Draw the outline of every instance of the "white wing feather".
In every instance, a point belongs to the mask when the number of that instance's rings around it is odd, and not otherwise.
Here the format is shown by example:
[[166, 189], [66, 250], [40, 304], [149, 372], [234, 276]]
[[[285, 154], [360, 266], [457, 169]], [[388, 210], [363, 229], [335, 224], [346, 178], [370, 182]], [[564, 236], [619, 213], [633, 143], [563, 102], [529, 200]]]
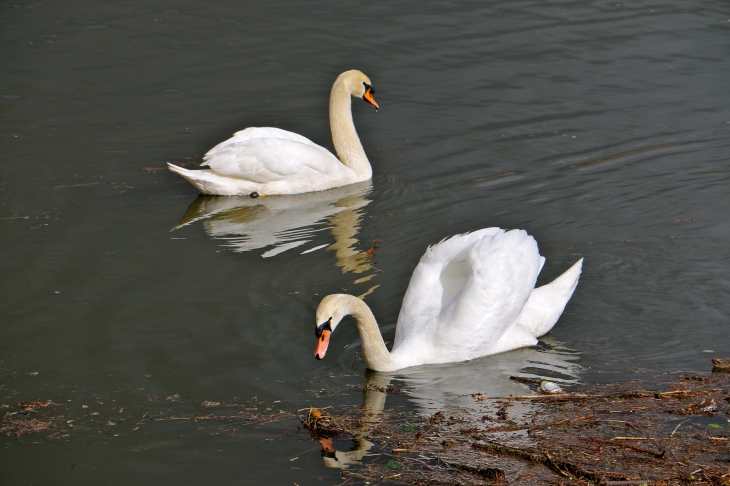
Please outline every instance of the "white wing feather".
[[283, 180], [291, 183], [299, 176], [303, 179], [326, 176], [333, 178], [345, 178], [352, 175], [352, 171], [327, 150], [314, 144], [279, 138], [256, 138], [226, 144], [226, 146], [215, 150], [214, 156], [207, 158], [206, 163], [212, 170], [221, 175], [240, 178], [262, 184]]
[[470, 249], [468, 255], [469, 275], [462, 287], [444, 307], [439, 316], [439, 345], [463, 353], [466, 346], [466, 355], [479, 356], [489, 350], [500, 352], [505, 343], [499, 343], [501, 338], [509, 334], [511, 339], [517, 338], [522, 344], [525, 336], [518, 336], [513, 328], [520, 317], [534, 287], [540, 267], [540, 257], [535, 240], [522, 229], [499, 233], [489, 238], [483, 238]]
[[578, 283], [582, 270], [582, 258], [552, 282], [533, 290], [518, 323], [528, 328], [533, 336], [539, 337], [550, 331], [559, 318], [571, 297]]
[[289, 140], [301, 143], [317, 146], [307, 138], [293, 132], [271, 127], [250, 127], [237, 132], [230, 138], [218, 144], [208, 151], [203, 158], [205, 162], [200, 165], [205, 166], [209, 165], [208, 161], [213, 159], [218, 155], [223, 152], [231, 145], [253, 139], [270, 138]]
[[455, 235], [428, 248], [420, 260], [412, 275], [401, 306], [393, 349], [406, 342], [427, 341], [428, 337], [437, 331], [439, 315], [443, 305], [442, 298], [454, 295], [466, 280], [468, 273], [462, 263], [466, 258], [466, 253], [471, 246], [482, 238], [503, 231], [499, 228], [486, 228], [471, 233]]
[[428, 354], [431, 362], [457, 361], [534, 344], [536, 340], [525, 326], [518, 322], [532, 292], [544, 259], [539, 254], [535, 239], [522, 230], [505, 231], [498, 228], [488, 228], [468, 234], [457, 235], [428, 248], [413, 274], [404, 298], [399, 316], [392, 357], [414, 358]]

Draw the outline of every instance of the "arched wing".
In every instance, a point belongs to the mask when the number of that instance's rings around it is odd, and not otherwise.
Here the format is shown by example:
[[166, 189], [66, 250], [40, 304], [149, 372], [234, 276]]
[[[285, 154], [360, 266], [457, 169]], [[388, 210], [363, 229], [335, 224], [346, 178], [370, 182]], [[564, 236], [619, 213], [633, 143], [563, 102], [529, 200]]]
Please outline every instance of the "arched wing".
[[478, 355], [491, 345], [495, 345], [510, 327], [516, 324], [534, 287], [542, 262], [535, 239], [522, 230], [512, 230], [481, 239], [469, 249], [467, 258], [468, 276], [461, 287], [443, 306], [438, 318], [439, 338], [444, 347], [463, 348], [465, 344]]
[[305, 144], [317, 146], [307, 138], [293, 132], [271, 127], [250, 127], [237, 132], [230, 138], [220, 143], [208, 151], [203, 158], [205, 162], [200, 165], [204, 166], [208, 165], [208, 161], [211, 160], [228, 149], [230, 145], [254, 139], [267, 138], [273, 138], [285, 140], [289, 140]]
[[344, 178], [351, 175], [351, 171], [327, 150], [314, 144], [279, 138], [255, 138], [228, 144], [216, 151], [214, 156], [207, 159], [206, 164], [216, 173], [227, 176], [240, 178], [263, 184], [285, 179], [290, 182], [299, 176], [303, 179], [314, 177]]
[[483, 238], [492, 236], [503, 231], [499, 228], [486, 228], [471, 233], [455, 235], [428, 248], [422, 257], [412, 275], [401, 306], [393, 350], [402, 342], [416, 342], [422, 339], [428, 339], [436, 333], [444, 296], [453, 295], [462, 287], [468, 276], [468, 271], [464, 264], [470, 247]]

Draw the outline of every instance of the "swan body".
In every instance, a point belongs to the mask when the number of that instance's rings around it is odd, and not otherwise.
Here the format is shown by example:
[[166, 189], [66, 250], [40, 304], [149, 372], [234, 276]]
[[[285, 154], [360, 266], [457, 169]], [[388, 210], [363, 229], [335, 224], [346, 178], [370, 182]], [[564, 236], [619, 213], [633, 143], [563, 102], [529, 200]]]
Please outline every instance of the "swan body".
[[186, 179], [203, 194], [218, 195], [257, 195], [294, 194], [324, 190], [371, 179], [372, 170], [355, 129], [351, 111], [351, 97], [358, 97], [378, 108], [369, 78], [358, 70], [343, 72], [336, 80], [331, 90], [329, 110], [330, 124], [334, 145], [339, 159], [326, 149], [295, 133], [271, 127], [253, 127], [237, 132], [229, 139], [217, 145], [207, 152], [202, 165], [209, 168], [201, 170], [190, 170], [168, 163], [168, 168]]
[[391, 371], [421, 365], [464, 361], [537, 344], [537, 338], [548, 332], [555, 324], [576, 287], [581, 273], [582, 258], [551, 283], [535, 289], [536, 279], [546, 259], [540, 256], [534, 238], [522, 230], [505, 231], [499, 228], [487, 228], [470, 233], [454, 236], [428, 248], [413, 273], [400, 310], [394, 343], [391, 352], [386, 348], [375, 318], [367, 305], [359, 298], [345, 294], [328, 295], [321, 302], [316, 313], [316, 332], [318, 339], [315, 355], [319, 360], [324, 357], [331, 334], [344, 316], [351, 315], [355, 318], [362, 340], [363, 357], [367, 368], [377, 371]]

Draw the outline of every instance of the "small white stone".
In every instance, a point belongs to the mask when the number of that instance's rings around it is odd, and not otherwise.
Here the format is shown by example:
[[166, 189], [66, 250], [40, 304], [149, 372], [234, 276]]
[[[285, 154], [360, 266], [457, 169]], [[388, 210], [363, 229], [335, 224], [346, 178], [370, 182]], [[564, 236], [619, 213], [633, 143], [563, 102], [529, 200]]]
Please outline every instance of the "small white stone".
[[553, 394], [562, 393], [562, 390], [558, 384], [545, 380], [544, 379], [541, 383], [539, 388], [542, 393], [549, 394]]

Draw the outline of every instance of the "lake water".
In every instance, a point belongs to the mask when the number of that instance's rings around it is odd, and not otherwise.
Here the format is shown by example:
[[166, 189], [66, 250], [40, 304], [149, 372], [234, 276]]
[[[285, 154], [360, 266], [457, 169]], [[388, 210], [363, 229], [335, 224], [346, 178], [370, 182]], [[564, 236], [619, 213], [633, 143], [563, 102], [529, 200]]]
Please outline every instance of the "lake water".
[[[545, 339], [551, 350], [526, 349], [462, 364], [434, 367], [391, 377], [412, 395], [389, 395], [386, 405], [421, 414], [461, 403], [464, 393], [529, 393], [528, 388], [508, 380], [508, 375], [546, 376], [567, 382], [610, 382], [684, 371], [709, 371], [711, 357], [729, 357], [730, 185], [730, 6], [719, 2], [393, 2], [273, 1], [255, 5], [184, 0], [116, 3], [79, 0], [58, 3], [4, 2], [0, 7], [0, 262], [2, 285], [0, 340], [0, 393], [13, 411], [21, 400], [54, 400], [54, 411], [74, 420], [53, 440], [43, 434], [0, 437], [0, 481], [4, 484], [334, 484], [342, 481], [338, 469], [325, 468], [316, 444], [291, 419], [239, 428], [169, 421], [135, 426], [144, 414], [201, 414], [203, 401], [244, 402], [263, 413], [295, 412], [311, 405], [341, 407], [362, 404], [365, 380], [390, 380], [364, 372], [354, 325], [338, 327], [325, 361], [314, 360], [314, 309], [323, 295], [342, 291], [365, 297], [391, 341], [400, 304], [411, 273], [426, 247], [448, 235], [489, 226], [525, 229], [536, 238], [547, 261], [538, 283], [546, 283], [584, 256], [582, 281], [556, 327]], [[294, 131], [332, 149], [326, 110], [331, 83], [340, 72], [356, 67], [371, 77], [381, 111], [354, 101], [354, 121], [374, 169], [372, 183], [288, 198], [200, 198], [191, 185], [165, 169], [165, 161], [195, 165], [209, 148], [246, 126], [273, 126]]]

